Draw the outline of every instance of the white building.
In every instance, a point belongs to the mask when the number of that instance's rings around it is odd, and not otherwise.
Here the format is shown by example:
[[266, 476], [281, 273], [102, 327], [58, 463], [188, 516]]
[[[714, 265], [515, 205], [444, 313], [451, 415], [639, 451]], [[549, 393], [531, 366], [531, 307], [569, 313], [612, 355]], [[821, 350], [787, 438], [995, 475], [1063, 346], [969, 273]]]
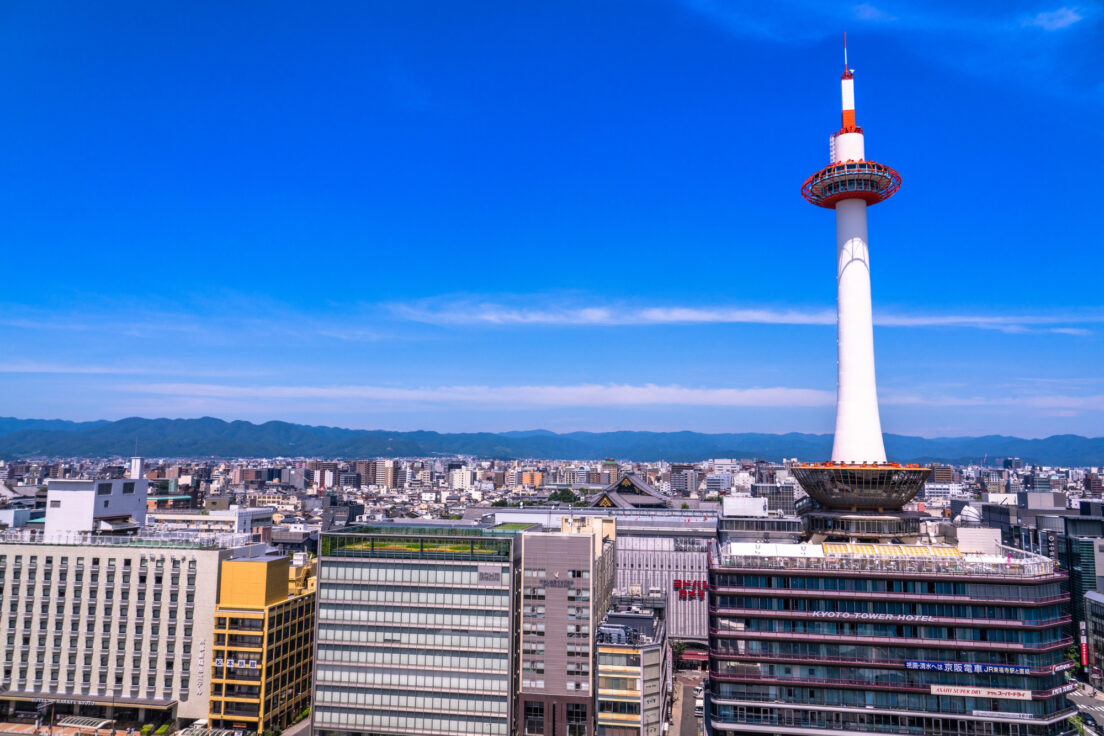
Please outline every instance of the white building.
[[147, 522], [151, 525], [155, 524], [166, 530], [190, 530], [200, 532], [216, 533], [253, 534], [260, 533], [262, 529], [273, 525], [273, 508], [246, 508], [233, 505], [229, 509], [217, 510], [184, 510], [180, 511], [166, 510], [151, 511], [147, 515]]
[[141, 528], [145, 524], [148, 481], [143, 479], [89, 480], [49, 479], [47, 483], [47, 511], [44, 531], [48, 539], [60, 538], [73, 533], [131, 533]]
[[969, 495], [964, 484], [960, 483], [933, 483], [929, 482], [924, 484], [924, 498], [929, 501], [940, 500], [944, 501]]
[[263, 556], [265, 544], [249, 544], [249, 536], [184, 534], [100, 536], [70, 532], [63, 543], [50, 542], [49, 535], [28, 530], [0, 532], [0, 635], [5, 637], [0, 672], [0, 712], [33, 711], [39, 702], [53, 703], [56, 717], [72, 712], [127, 721], [154, 723], [172, 719], [193, 720], [207, 716], [210, 687], [208, 672], [221, 560]]

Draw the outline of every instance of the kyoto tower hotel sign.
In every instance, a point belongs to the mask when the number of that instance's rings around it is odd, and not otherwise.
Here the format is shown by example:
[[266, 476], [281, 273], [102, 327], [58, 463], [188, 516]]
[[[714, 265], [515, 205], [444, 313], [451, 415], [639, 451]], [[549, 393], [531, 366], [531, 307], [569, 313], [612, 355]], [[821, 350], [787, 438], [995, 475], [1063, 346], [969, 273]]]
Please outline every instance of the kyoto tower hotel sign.
[[800, 191], [809, 202], [836, 212], [838, 365], [837, 412], [831, 463], [801, 466], [795, 474], [809, 495], [828, 507], [875, 508], [897, 508], [915, 494], [927, 473], [916, 473], [895, 463], [887, 463], [880, 421], [875, 378], [867, 208], [896, 194], [902, 179], [893, 168], [866, 159], [863, 130], [856, 124], [853, 70], [848, 68], [845, 36], [843, 73], [841, 81], [842, 125], [830, 140], [830, 164], [806, 179]]

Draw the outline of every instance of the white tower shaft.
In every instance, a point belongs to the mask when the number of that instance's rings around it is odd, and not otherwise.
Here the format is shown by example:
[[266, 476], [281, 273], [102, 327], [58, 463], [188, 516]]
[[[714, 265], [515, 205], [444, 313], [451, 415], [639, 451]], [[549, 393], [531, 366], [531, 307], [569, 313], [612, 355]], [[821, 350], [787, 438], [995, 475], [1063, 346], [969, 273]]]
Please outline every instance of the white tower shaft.
[[[838, 357], [837, 411], [832, 461], [848, 463], [885, 462], [886, 456], [881, 429], [875, 378], [870, 270], [867, 225], [867, 203], [862, 199], [843, 199], [836, 204]], [[843, 128], [835, 138], [833, 163], [865, 160], [863, 132], [855, 126], [853, 80], [847, 71], [842, 82]]]
[[847, 199], [836, 204], [837, 256], [838, 376], [836, 421], [832, 461], [851, 463], [872, 462], [885, 463], [886, 457], [881, 429], [875, 378], [870, 271], [867, 229], [867, 203], [860, 199]]

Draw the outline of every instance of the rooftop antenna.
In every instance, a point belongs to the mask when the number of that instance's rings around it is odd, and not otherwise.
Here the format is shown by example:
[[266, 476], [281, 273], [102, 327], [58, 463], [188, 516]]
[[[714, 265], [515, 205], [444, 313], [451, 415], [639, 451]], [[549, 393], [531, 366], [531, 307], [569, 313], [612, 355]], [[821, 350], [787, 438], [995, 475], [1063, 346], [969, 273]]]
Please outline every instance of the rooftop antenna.
[[844, 32], [844, 39], [843, 50], [845, 73], [849, 70], [848, 64], [847, 51], [847, 47], [846, 32]]

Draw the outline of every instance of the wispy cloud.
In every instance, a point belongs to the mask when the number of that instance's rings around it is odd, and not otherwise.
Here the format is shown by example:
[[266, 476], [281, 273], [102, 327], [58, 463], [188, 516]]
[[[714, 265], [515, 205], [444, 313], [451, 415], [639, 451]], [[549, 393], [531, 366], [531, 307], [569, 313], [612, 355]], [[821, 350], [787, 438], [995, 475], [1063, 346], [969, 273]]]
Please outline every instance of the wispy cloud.
[[[460, 299], [456, 300], [426, 300], [422, 302], [390, 305], [396, 316], [413, 321], [442, 325], [532, 326], [606, 326], [708, 324], [821, 325], [834, 325], [836, 321], [835, 309], [792, 310], [763, 307], [705, 307], [671, 306], [637, 307], [622, 305], [601, 305], [581, 307], [552, 305], [520, 306]], [[1072, 325], [1104, 322], [1104, 313], [1039, 315], [921, 314], [880, 313], [875, 315], [876, 324], [889, 327], [940, 327], [990, 329], [1013, 333], [1042, 330], [1062, 334], [1084, 336], [1092, 333], [1089, 329]]]
[[1064, 29], [1082, 20], [1083, 16], [1075, 8], [1063, 7], [1053, 11], [1040, 12], [1032, 17], [1024, 21], [1024, 25], [1038, 27], [1050, 31]]
[[228, 369], [214, 369], [191, 365], [175, 365], [139, 364], [117, 365], [87, 363], [80, 360], [69, 362], [16, 361], [0, 362], [0, 374], [75, 375], [129, 376], [134, 375], [164, 376], [177, 375], [230, 378], [269, 375], [270, 371]]
[[212, 399], [371, 401], [429, 404], [477, 404], [482, 407], [513, 408], [540, 406], [622, 406], [677, 405], [688, 406], [795, 407], [829, 406], [835, 403], [835, 393], [816, 389], [780, 387], [752, 388], [707, 388], [649, 384], [514, 385], [510, 386], [460, 385], [412, 388], [362, 385], [300, 386], [277, 385], [265, 386], [244, 386], [196, 383], [146, 383], [126, 386], [125, 390], [137, 393]]
[[[1087, 32], [1071, 36], [1066, 31], [1079, 31], [1102, 17], [1099, 3], [1050, 8], [1036, 0], [1010, 0], [998, 3], [964, 3], [941, 0], [879, 0], [855, 4], [827, 3], [814, 0], [777, 0], [771, 3], [749, 3], [738, 0], [679, 0], [680, 4], [734, 35], [782, 43], [809, 43], [835, 36], [844, 29], [854, 31], [856, 36], [885, 32], [898, 34], [901, 47], [921, 54], [937, 63], [981, 77], [1017, 82], [1054, 94], [1100, 101], [1102, 86], [1099, 41]], [[858, 65], [866, 63], [859, 48], [851, 58]], [[1048, 39], [1061, 30], [1061, 41]], [[1045, 78], [1047, 85], [1037, 85]]]
[[[405, 387], [362, 385], [285, 385], [249, 386], [203, 383], [142, 383], [123, 387], [127, 392], [188, 400], [198, 407], [205, 400], [214, 401], [319, 402], [385, 402], [393, 404], [474, 406], [504, 410], [538, 407], [582, 407], [681, 406], [801, 408], [834, 406], [836, 398], [835, 391], [796, 387], [696, 387], [673, 384], [598, 384], [590, 383], [567, 385], [455, 385], [424, 387]], [[990, 397], [908, 393], [887, 393], [880, 400], [884, 406], [984, 407], [1047, 411], [1104, 411], [1104, 395], [1027, 394]]]

